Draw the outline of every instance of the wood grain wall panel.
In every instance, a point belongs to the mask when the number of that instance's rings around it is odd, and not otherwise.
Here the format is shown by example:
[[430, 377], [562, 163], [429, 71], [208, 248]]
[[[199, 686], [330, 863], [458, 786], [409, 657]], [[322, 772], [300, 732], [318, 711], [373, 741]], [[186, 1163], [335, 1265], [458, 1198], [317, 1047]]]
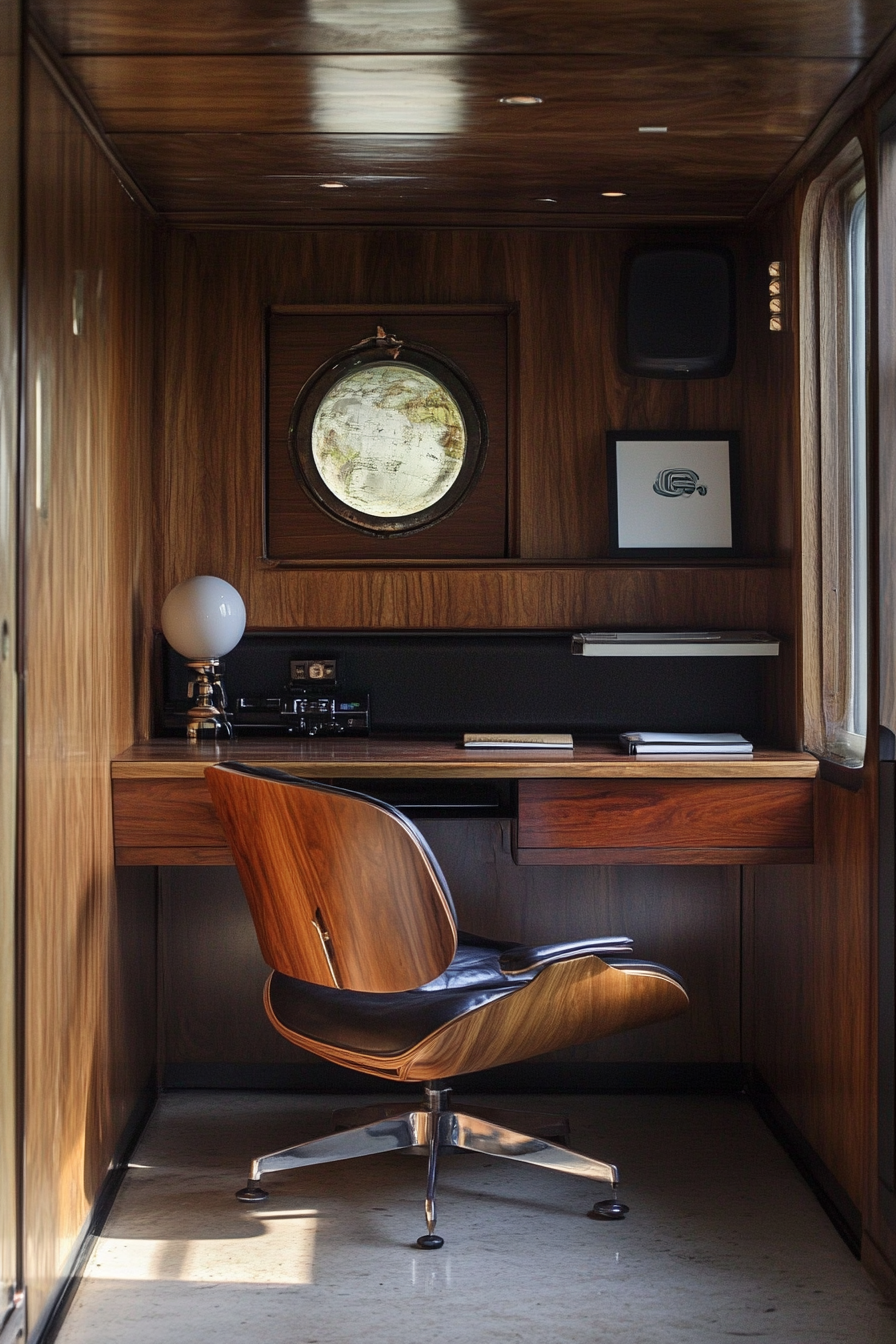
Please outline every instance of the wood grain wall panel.
[[873, 851], [868, 824], [868, 796], [874, 792], [870, 781], [859, 795], [821, 780], [816, 793], [816, 862], [812, 865], [751, 870], [745, 921], [745, 987], [745, 1052], [806, 1138], [860, 1209], [865, 1205], [864, 1188], [872, 1091], [871, 1020], [873, 986], [870, 916], [874, 886]]
[[[514, 315], [507, 311], [408, 310], [385, 313], [302, 311], [292, 309], [270, 313], [267, 335], [267, 427], [265, 448], [267, 505], [267, 554], [270, 558], [387, 560], [416, 558], [501, 557], [507, 556], [507, 497], [508, 423], [515, 423], [515, 408], [509, 405], [508, 344], [515, 331]], [[293, 413], [300, 390], [332, 356], [376, 335], [376, 321], [388, 321], [388, 330], [406, 341], [433, 348], [463, 371], [475, 370], [475, 387], [481, 401], [489, 435], [482, 471], [454, 513], [418, 535], [394, 537], [365, 535], [350, 528], [318, 507], [298, 479], [288, 441]]]
[[[793, 413], [797, 363], [795, 339], [797, 309], [795, 213], [790, 199], [751, 232], [751, 244], [744, 263], [739, 336], [745, 390], [742, 427], [742, 451], [753, 454], [748, 471], [763, 474], [776, 502], [774, 516], [768, 518], [770, 552], [791, 560], [799, 549], [795, 465], [798, 460], [798, 435]], [[797, 598], [793, 577], [775, 587], [768, 628], [791, 635], [782, 642], [774, 676], [765, 683], [765, 714], [770, 730], [778, 741], [798, 744], [796, 686], [798, 652], [795, 629]], [[775, 260], [782, 264], [783, 332], [769, 330], [769, 264]]]
[[163, 995], [160, 1006], [161, 1064], [194, 1063], [312, 1063], [316, 1057], [291, 1045], [273, 1029], [264, 1011], [262, 997], [269, 970], [261, 956], [245, 896], [234, 867], [169, 867], [159, 869], [160, 953], [160, 981]]
[[17, 913], [16, 846], [18, 770], [17, 528], [16, 524], [18, 432], [20, 245], [19, 224], [21, 155], [21, 7], [13, 0], [2, 0], [0, 7], [0, 1322], [4, 1317], [17, 1282], [18, 1183], [17, 1026], [18, 998], [16, 932]]
[[[511, 857], [509, 823], [449, 821], [420, 823], [448, 879], [462, 928], [481, 935], [533, 944], [615, 933], [633, 936], [638, 954], [674, 968], [685, 977], [692, 1007], [680, 1018], [558, 1053], [549, 1058], [598, 1061], [737, 1062], [740, 1057], [739, 961], [740, 869], [733, 867], [696, 870], [661, 868], [517, 868]], [[314, 1062], [275, 1033], [263, 1011], [261, 994], [268, 971], [261, 958], [244, 895], [235, 871], [229, 868], [162, 869], [162, 907], [165, 1057], [166, 1063], [265, 1063]]]
[[145, 710], [144, 669], [148, 668], [149, 586], [150, 233], [143, 220], [39, 66], [28, 67], [27, 186], [27, 354], [28, 432], [24, 537], [27, 699], [25, 753], [26, 954], [25, 1263], [33, 1322], [90, 1207], [122, 1127], [153, 1070], [154, 884], [136, 870], [117, 886], [113, 863], [109, 758], [132, 740]]
[[[789, 573], [773, 566], [583, 568], [579, 562], [605, 558], [608, 546], [604, 437], [607, 428], [737, 428], [744, 414], [745, 390], [739, 363], [729, 378], [691, 382], [636, 379], [622, 373], [615, 356], [618, 277], [624, 251], [641, 235], [624, 232], [390, 231], [171, 233], [167, 250], [164, 327], [164, 424], [157, 485], [157, 610], [168, 588], [194, 572], [218, 572], [241, 589], [251, 627], [539, 627], [646, 622], [764, 626]], [[306, 570], [270, 567], [260, 563], [262, 510], [260, 461], [263, 405], [262, 322], [267, 303], [387, 304], [519, 302], [519, 537], [522, 568], [470, 566], [457, 570], [398, 568]], [[778, 497], [763, 465], [782, 451], [773, 421], [756, 412], [754, 441], [745, 444], [745, 532], [750, 556], [774, 558], [779, 540]], [[760, 404], [765, 384], [755, 376], [748, 394]]]

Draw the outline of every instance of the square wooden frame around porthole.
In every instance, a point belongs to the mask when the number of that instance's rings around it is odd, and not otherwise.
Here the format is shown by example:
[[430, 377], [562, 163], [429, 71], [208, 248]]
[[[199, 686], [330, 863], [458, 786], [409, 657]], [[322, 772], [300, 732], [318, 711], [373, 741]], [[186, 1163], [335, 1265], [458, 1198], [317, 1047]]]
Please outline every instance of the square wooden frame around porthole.
[[[515, 555], [511, 429], [515, 421], [515, 305], [467, 306], [272, 306], [267, 313], [266, 350], [266, 414], [264, 468], [264, 559], [281, 563], [465, 561], [503, 559]], [[300, 483], [288, 450], [290, 420], [301, 389], [320, 366], [342, 351], [375, 334], [378, 326], [402, 339], [433, 348], [462, 369], [478, 393], [487, 415], [489, 444], [480, 476], [453, 513], [424, 530], [401, 536], [371, 536], [355, 530], [322, 510]]]

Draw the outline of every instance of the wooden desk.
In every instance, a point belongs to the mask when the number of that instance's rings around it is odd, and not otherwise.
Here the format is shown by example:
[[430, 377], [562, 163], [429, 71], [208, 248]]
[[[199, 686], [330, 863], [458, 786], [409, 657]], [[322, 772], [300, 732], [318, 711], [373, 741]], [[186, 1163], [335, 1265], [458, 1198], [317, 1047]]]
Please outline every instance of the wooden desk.
[[518, 817], [514, 824], [514, 856], [520, 864], [715, 864], [804, 863], [813, 861], [813, 782], [819, 766], [809, 754], [759, 750], [752, 759], [737, 761], [642, 761], [607, 746], [580, 746], [571, 751], [466, 751], [450, 742], [368, 739], [256, 739], [218, 746], [165, 740], [132, 747], [111, 762], [116, 860], [121, 865], [224, 865], [232, 862], [202, 774], [209, 764], [231, 760], [276, 767], [310, 779], [512, 779], [518, 781]]

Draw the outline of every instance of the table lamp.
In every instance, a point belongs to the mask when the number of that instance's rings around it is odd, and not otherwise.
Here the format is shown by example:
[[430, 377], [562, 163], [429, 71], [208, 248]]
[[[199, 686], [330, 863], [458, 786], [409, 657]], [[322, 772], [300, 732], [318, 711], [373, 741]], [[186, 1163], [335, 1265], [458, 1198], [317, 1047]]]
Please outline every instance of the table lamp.
[[187, 739], [196, 743], [201, 735], [233, 737], [233, 730], [226, 712], [226, 696], [221, 675], [220, 659], [237, 645], [243, 634], [246, 622], [245, 606], [239, 592], [222, 578], [201, 574], [184, 581], [170, 591], [163, 605], [161, 615], [162, 630], [169, 644], [183, 656], [196, 675], [189, 685], [188, 694], [196, 699], [189, 709], [187, 719]]

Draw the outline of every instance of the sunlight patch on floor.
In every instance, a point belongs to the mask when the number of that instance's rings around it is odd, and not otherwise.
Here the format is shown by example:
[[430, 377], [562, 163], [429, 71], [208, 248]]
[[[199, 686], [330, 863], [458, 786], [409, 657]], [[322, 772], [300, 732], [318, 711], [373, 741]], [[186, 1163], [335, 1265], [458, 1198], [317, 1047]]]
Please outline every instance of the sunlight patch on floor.
[[279, 1209], [269, 1215], [255, 1211], [243, 1215], [245, 1233], [239, 1237], [199, 1239], [148, 1239], [100, 1237], [84, 1277], [95, 1280], [163, 1281], [199, 1284], [228, 1283], [262, 1283], [274, 1285], [300, 1285], [313, 1283], [314, 1256], [318, 1221], [317, 1210], [298, 1207], [292, 1209]]

